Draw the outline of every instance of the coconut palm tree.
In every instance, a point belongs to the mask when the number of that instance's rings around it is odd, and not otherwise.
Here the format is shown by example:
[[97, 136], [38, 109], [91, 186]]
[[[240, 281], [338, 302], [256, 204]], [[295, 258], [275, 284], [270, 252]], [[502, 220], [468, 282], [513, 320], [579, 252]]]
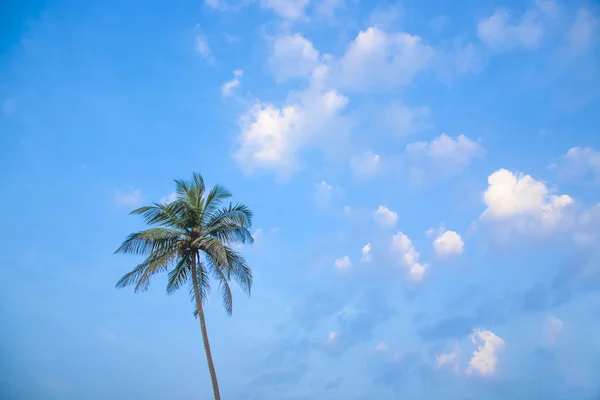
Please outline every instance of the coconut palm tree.
[[116, 285], [117, 289], [134, 285], [134, 292], [147, 290], [154, 275], [161, 272], [168, 272], [167, 293], [172, 293], [191, 281], [190, 294], [195, 305], [193, 314], [199, 319], [205, 351], [215, 399], [220, 400], [220, 394], [208, 337], [203, 306], [210, 289], [211, 277], [217, 282], [221, 291], [224, 306], [228, 314], [232, 314], [232, 294], [229, 283], [234, 279], [249, 296], [252, 284], [252, 273], [242, 255], [232, 249], [233, 244], [252, 243], [253, 239], [250, 233], [252, 214], [248, 207], [242, 204], [223, 205], [223, 201], [232, 195], [221, 186], [217, 185], [208, 191], [201, 175], [194, 173], [191, 181], [176, 180], [176, 199], [169, 203], [157, 203], [134, 210], [131, 214], [142, 215], [149, 229], [129, 235], [115, 253], [142, 255], [146, 257], [144, 261], [120, 279]]

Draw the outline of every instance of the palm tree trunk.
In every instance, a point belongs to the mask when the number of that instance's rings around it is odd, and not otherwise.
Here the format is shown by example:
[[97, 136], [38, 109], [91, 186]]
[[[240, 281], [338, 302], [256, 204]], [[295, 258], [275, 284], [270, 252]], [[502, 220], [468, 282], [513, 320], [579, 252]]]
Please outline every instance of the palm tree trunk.
[[208, 367], [211, 379], [213, 390], [215, 400], [220, 400], [220, 393], [216, 374], [213, 362], [207, 331], [204, 313], [203, 311], [202, 300], [200, 294], [197, 274], [196, 257], [193, 257], [192, 264], [192, 278], [194, 293], [202, 335], [204, 347], [208, 364]]

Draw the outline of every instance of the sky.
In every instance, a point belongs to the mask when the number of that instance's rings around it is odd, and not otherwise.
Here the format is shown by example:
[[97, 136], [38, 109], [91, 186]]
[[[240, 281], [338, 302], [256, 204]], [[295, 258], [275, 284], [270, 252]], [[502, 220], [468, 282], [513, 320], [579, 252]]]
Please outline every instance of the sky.
[[144, 228], [142, 219], [127, 214], [138, 206], [172, 198], [174, 179], [187, 179], [199, 171], [210, 185], [223, 184], [254, 212], [252, 233], [256, 242], [239, 248], [253, 269], [255, 280], [251, 298], [236, 288], [232, 316], [227, 316], [216, 289], [206, 303], [208, 330], [223, 400], [490, 399], [596, 400], [600, 394], [600, 77], [600, 4], [591, 0], [468, 0], [452, 1], [266, 0], [122, 1], [27, 0], [3, 3], [0, 42], [0, 207], [4, 210], [0, 235], [0, 398], [9, 400], [210, 399], [212, 394], [200, 332], [187, 291], [166, 295], [166, 276], [157, 277], [146, 294], [113, 287], [140, 259], [112, 254], [127, 234]]

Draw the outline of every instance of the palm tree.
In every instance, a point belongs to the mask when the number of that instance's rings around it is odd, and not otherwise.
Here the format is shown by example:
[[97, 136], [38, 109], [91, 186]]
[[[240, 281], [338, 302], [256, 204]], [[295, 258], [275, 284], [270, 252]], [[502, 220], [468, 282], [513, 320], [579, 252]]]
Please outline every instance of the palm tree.
[[224, 306], [228, 314], [232, 314], [232, 294], [229, 284], [233, 278], [249, 296], [252, 284], [252, 273], [242, 255], [233, 250], [231, 246], [235, 244], [254, 242], [250, 231], [252, 214], [248, 207], [242, 204], [224, 206], [222, 201], [232, 196], [227, 190], [217, 185], [207, 192], [202, 175], [194, 173], [191, 181], [176, 180], [176, 200], [170, 203], [157, 203], [134, 210], [131, 214], [142, 215], [149, 229], [129, 235], [114, 253], [141, 255], [146, 256], [145, 260], [119, 280], [115, 287], [120, 289], [134, 284], [134, 292], [147, 290], [154, 275], [164, 271], [168, 271], [167, 293], [171, 294], [191, 280], [191, 295], [195, 305], [194, 315], [199, 319], [205, 351], [215, 399], [220, 400], [220, 394], [208, 337], [203, 306], [210, 289], [210, 276], [217, 281], [222, 294]]

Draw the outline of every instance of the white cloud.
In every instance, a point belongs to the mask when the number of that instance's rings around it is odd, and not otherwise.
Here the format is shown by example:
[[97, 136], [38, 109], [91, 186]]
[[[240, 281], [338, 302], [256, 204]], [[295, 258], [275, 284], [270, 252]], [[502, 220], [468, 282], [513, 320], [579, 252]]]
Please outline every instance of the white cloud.
[[240, 81], [243, 74], [243, 71], [240, 69], [238, 69], [233, 72], [233, 79], [227, 82], [222, 85], [222, 92], [223, 96], [230, 96], [236, 88], [240, 85], [241, 81]]
[[385, 206], [380, 205], [374, 213], [374, 218], [376, 222], [380, 225], [384, 227], [391, 227], [395, 226], [398, 218], [398, 214]]
[[406, 146], [406, 150], [409, 155], [413, 157], [430, 159], [446, 169], [460, 170], [468, 166], [473, 158], [481, 155], [483, 151], [479, 143], [474, 141], [463, 135], [459, 135], [455, 140], [444, 133], [430, 142], [417, 142], [411, 143]]
[[562, 335], [564, 330], [564, 322], [560, 319], [556, 317], [551, 315], [547, 319], [546, 325], [548, 345], [555, 345]]
[[275, 169], [281, 171], [291, 171], [297, 168], [296, 152], [300, 146], [301, 137], [297, 137], [298, 126], [302, 125], [302, 110], [297, 106], [290, 106], [280, 109], [270, 104], [264, 104], [257, 104], [241, 117], [242, 133], [240, 137], [240, 147], [235, 154], [236, 161], [251, 172], [258, 167]]
[[492, 332], [488, 330], [475, 329], [472, 334], [471, 337], [472, 342], [478, 347], [473, 353], [466, 371], [467, 374], [477, 374], [483, 376], [490, 376], [496, 374], [499, 354], [504, 349], [505, 345], [504, 340], [497, 336]]
[[463, 253], [464, 249], [464, 243], [460, 235], [453, 231], [446, 231], [442, 233], [434, 240], [433, 245], [435, 252], [438, 256], [445, 257], [452, 255], [459, 255]]
[[592, 46], [595, 40], [597, 40], [598, 30], [600, 24], [598, 19], [586, 8], [580, 8], [577, 13], [575, 20], [567, 36], [567, 45], [570, 52], [575, 55], [579, 55], [587, 52]]
[[518, 18], [513, 18], [510, 10], [506, 9], [498, 9], [490, 16], [479, 21], [477, 29], [477, 33], [480, 40], [489, 47], [497, 51], [503, 51], [514, 48], [523, 48], [532, 49], [539, 46], [546, 31], [546, 26], [549, 18], [555, 15], [557, 6], [553, 0], [538, 0], [533, 8], [529, 9]]
[[334, 263], [335, 268], [339, 271], [341, 271], [348, 270], [352, 265], [350, 260], [348, 256], [343, 256], [343, 257], [336, 259]]
[[142, 192], [139, 188], [130, 187], [129, 189], [124, 191], [120, 190], [116, 190], [114, 195], [114, 199], [115, 203], [119, 206], [123, 206], [134, 207], [140, 205], [142, 200]]
[[458, 348], [456, 351], [448, 353], [443, 353], [436, 356], [435, 363], [436, 368], [440, 369], [443, 368], [448, 367], [458, 373], [460, 359], [459, 358], [460, 354]]
[[581, 178], [587, 180], [586, 178], [596, 183], [600, 183], [600, 152], [588, 147], [584, 148], [580, 147], [572, 147], [560, 161], [559, 163], [551, 165], [551, 169], [557, 169], [559, 174], [565, 178]]
[[319, 62], [319, 53], [313, 46], [312, 42], [303, 37], [301, 34], [296, 33], [292, 35], [278, 37], [274, 40], [272, 52], [269, 62], [270, 66], [278, 81], [282, 81], [293, 78], [308, 77]]
[[405, 85], [411, 81], [417, 73], [426, 68], [434, 53], [433, 49], [429, 46], [418, 36], [405, 33], [387, 33], [378, 27], [374, 26], [360, 32], [357, 36], [349, 45], [338, 66], [339, 70], [334, 77], [337, 84], [342, 87], [354, 90], [377, 89], [389, 90]]
[[166, 196], [161, 197], [159, 203], [166, 204], [168, 204], [176, 200], [177, 198], [177, 194], [176, 192], [172, 192]]
[[371, 253], [372, 247], [370, 243], [367, 243], [362, 249], [362, 257], [361, 261], [364, 262], [370, 262], [372, 261], [372, 257]]
[[325, 66], [319, 65], [313, 72], [310, 88], [289, 101], [289, 105], [280, 108], [271, 104], [258, 102], [240, 117], [241, 133], [238, 139], [239, 143], [234, 158], [243, 170], [250, 175], [258, 169], [273, 171], [280, 179], [286, 179], [301, 167], [298, 157], [298, 152], [308, 146], [316, 144], [325, 144], [327, 140], [347, 132], [347, 121], [341, 114], [349, 100], [344, 96], [335, 90], [323, 88], [323, 80], [329, 72]]
[[422, 279], [429, 265], [419, 263], [420, 254], [416, 250], [412, 242], [408, 237], [408, 236], [401, 232], [398, 232], [393, 236], [392, 241], [391, 250], [395, 253], [399, 253], [401, 256], [401, 261], [403, 265], [409, 269], [409, 274], [412, 280], [418, 281]]
[[516, 227], [524, 229], [547, 229], [555, 227], [565, 218], [567, 207], [575, 202], [569, 195], [551, 195], [549, 190], [543, 182], [536, 180], [528, 175], [517, 175], [505, 169], [501, 169], [488, 176], [488, 187], [483, 196], [483, 200], [487, 207], [481, 216], [483, 220], [512, 222]]
[[310, 2], [310, 0], [260, 0], [261, 5], [272, 10], [277, 14], [283, 18], [290, 20], [297, 20], [305, 18], [305, 10], [307, 6]]
[[381, 164], [381, 157], [377, 154], [371, 151], [367, 151], [361, 155], [352, 158], [350, 162], [351, 169], [357, 177], [365, 179], [376, 175], [380, 168]]
[[206, 36], [202, 34], [196, 34], [195, 39], [195, 48], [198, 53], [205, 58], [209, 59], [212, 58], [211, 53]]
[[377, 352], [386, 352], [389, 350], [389, 346], [384, 342], [381, 342], [377, 344], [374, 349]]

